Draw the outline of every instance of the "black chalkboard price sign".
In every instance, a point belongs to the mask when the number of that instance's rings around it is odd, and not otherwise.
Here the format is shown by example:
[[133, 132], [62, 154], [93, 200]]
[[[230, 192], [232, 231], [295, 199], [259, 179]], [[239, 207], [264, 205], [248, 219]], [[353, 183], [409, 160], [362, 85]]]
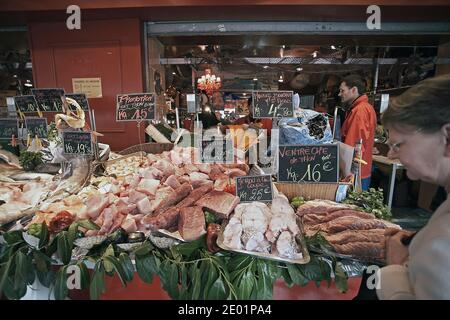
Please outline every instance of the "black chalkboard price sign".
[[251, 202], [253, 201], [270, 202], [273, 200], [272, 187], [272, 182], [271, 175], [262, 175], [260, 176], [248, 176], [236, 177], [236, 195], [240, 198], [240, 202]]
[[253, 117], [256, 118], [272, 118], [293, 117], [293, 91], [254, 91], [252, 95]]
[[233, 142], [232, 140], [217, 139], [215, 140], [202, 140], [200, 149], [201, 153], [201, 159], [202, 163], [223, 163], [221, 164], [229, 163], [233, 163], [234, 159], [234, 155]]
[[33, 139], [36, 135], [39, 138], [48, 138], [47, 119], [45, 118], [32, 117], [28, 117], [26, 118], [25, 119], [25, 124], [28, 132], [31, 136]]
[[93, 155], [92, 142], [92, 137], [90, 132], [84, 132], [68, 131], [63, 133], [63, 140], [64, 152], [65, 154], [86, 155]]
[[62, 112], [64, 108], [63, 107], [65, 99], [64, 97], [65, 93], [64, 89], [60, 88], [50, 88], [46, 89], [33, 89], [31, 90], [37, 102], [39, 109], [44, 112]]
[[35, 99], [34, 95], [24, 95], [22, 96], [15, 96], [14, 99], [17, 111], [21, 111], [23, 113], [34, 113], [38, 112], [38, 105]]
[[17, 138], [18, 136], [18, 120], [13, 118], [1, 118], [0, 121], [0, 139], [9, 140], [11, 139], [13, 135]]
[[326, 145], [293, 145], [279, 146], [278, 159], [278, 182], [309, 183], [334, 183], [338, 182], [339, 176], [339, 166], [338, 164], [339, 152], [337, 144], [330, 144]]
[[127, 94], [117, 95], [116, 117], [116, 121], [130, 121], [147, 120], [151, 120], [155, 118], [155, 95], [152, 93], [139, 93], [137, 94]]
[[[83, 93], [78, 94], [78, 93], [76, 94], [65, 94], [66, 99], [67, 98], [70, 98], [74, 100], [79, 104], [83, 111], [89, 112], [89, 105], [88, 100], [85, 94]], [[74, 109], [76, 108], [69, 104], [71, 110], [76, 110]]]

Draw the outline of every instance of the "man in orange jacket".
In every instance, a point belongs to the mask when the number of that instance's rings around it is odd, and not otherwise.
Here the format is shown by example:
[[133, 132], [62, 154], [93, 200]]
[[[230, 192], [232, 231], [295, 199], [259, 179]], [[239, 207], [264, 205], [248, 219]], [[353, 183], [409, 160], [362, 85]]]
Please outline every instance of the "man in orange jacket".
[[341, 82], [339, 96], [346, 109], [346, 118], [342, 127], [342, 140], [344, 143], [354, 147], [357, 142], [362, 138], [362, 159], [368, 164], [362, 164], [361, 169], [361, 175], [362, 189], [367, 190], [370, 186], [372, 163], [372, 151], [374, 144], [375, 131], [377, 123], [377, 119], [375, 111], [372, 105], [368, 103], [368, 98], [365, 93], [365, 86], [363, 81], [358, 75], [351, 75], [344, 78]]

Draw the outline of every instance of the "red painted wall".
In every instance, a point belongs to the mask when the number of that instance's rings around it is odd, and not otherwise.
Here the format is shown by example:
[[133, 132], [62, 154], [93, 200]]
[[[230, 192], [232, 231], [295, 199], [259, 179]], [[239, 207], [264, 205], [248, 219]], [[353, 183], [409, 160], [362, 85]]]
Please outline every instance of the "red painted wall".
[[[103, 98], [88, 99], [90, 106], [95, 112], [97, 131], [105, 135], [99, 141], [110, 145], [112, 150], [117, 151], [139, 143], [138, 130], [135, 122], [115, 122], [115, 100], [117, 94], [143, 92], [143, 63], [141, 42], [142, 25], [138, 19], [82, 21], [81, 30], [67, 30], [65, 21], [48, 23], [29, 23], [30, 47], [31, 51], [35, 86], [39, 88], [58, 87], [65, 88], [66, 92], [72, 92], [72, 78], [101, 78]], [[141, 141], [145, 141], [142, 127], [141, 132]]]
[[[274, 283], [273, 290], [273, 300], [352, 300], [358, 293], [361, 282], [361, 277], [353, 277], [348, 279], [348, 291], [345, 293], [340, 293], [332, 280], [329, 288], [326, 281], [322, 281], [318, 288], [314, 282], [309, 282], [304, 288], [297, 285], [295, 285], [289, 289], [283, 280], [279, 279]], [[112, 277], [105, 277], [106, 292], [100, 296], [100, 300], [168, 300], [172, 298], [162, 289], [159, 277], [154, 276], [152, 284], [144, 283], [135, 272], [133, 280], [124, 288], [116, 274]], [[69, 294], [70, 298], [74, 300], [89, 300], [89, 290], [71, 290]]]

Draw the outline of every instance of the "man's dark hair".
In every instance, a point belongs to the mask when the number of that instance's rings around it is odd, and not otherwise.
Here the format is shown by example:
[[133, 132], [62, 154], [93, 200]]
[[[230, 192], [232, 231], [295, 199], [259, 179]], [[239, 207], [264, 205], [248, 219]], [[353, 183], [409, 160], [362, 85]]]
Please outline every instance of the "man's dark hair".
[[365, 84], [363, 80], [360, 76], [356, 75], [349, 75], [345, 77], [344, 77], [340, 83], [345, 82], [345, 84], [350, 90], [352, 87], [356, 87], [358, 90], [358, 94], [361, 95], [365, 93]]
[[387, 127], [411, 127], [422, 130], [424, 132], [433, 133], [439, 131], [445, 124], [450, 123], [450, 75], [448, 74], [432, 78], [429, 78], [420, 82], [403, 93], [389, 101], [389, 106], [382, 116], [382, 124]]

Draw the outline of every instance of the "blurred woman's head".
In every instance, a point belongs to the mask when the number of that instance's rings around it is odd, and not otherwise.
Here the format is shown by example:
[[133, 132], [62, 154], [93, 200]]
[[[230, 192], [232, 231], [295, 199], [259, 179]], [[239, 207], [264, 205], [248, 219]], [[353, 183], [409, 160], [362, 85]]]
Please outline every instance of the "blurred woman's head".
[[388, 157], [399, 159], [406, 168], [408, 177], [414, 180], [421, 180], [448, 186], [450, 178], [450, 74], [424, 80], [399, 96], [392, 99], [387, 110], [383, 113], [382, 122], [389, 133], [388, 143], [390, 147]]

